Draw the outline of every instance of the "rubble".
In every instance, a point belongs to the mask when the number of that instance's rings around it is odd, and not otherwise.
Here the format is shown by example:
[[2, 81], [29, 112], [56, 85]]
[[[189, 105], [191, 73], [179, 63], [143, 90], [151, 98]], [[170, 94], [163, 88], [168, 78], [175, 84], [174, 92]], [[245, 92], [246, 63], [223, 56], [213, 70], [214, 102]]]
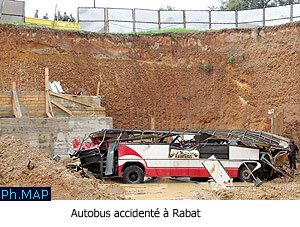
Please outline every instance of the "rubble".
[[216, 199], [227, 200], [296, 200], [300, 199], [300, 176], [296, 174], [293, 180], [287, 177], [277, 178], [273, 180], [268, 181], [259, 187], [233, 187], [229, 189], [221, 189], [215, 192]]
[[124, 199], [121, 193], [114, 193], [115, 191], [124, 192], [124, 190], [116, 183], [84, 178], [77, 172], [73, 173], [69, 172], [62, 164], [54, 161], [49, 154], [42, 152], [26, 143], [12, 137], [6, 136], [0, 136], [0, 186], [52, 186], [52, 199], [57, 200], [88, 200], [107, 199], [111, 200], [116, 199]]

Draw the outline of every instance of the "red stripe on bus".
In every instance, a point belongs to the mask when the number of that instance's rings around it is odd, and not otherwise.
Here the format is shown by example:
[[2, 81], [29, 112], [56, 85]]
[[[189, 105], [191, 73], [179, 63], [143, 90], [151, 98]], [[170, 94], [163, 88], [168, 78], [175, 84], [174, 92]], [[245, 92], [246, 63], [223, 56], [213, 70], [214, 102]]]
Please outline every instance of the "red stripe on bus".
[[[198, 167], [200, 168], [194, 167], [190, 167], [192, 168], [186, 167], [171, 167], [173, 168], [167, 167], [156, 167], [152, 168], [146, 167], [145, 170], [145, 176], [148, 177], [197, 177], [201, 177], [206, 178], [210, 177], [210, 175], [207, 170], [203, 167]], [[233, 178], [237, 178], [238, 176], [238, 168], [225, 168], [229, 175]], [[122, 171], [123, 165], [122, 165], [118, 167], [118, 173], [121, 178], [122, 176]]]
[[136, 151], [125, 145], [120, 144], [118, 147], [118, 154], [119, 158], [124, 156], [127, 155], [131, 155], [139, 157], [142, 159], [141, 155], [136, 152]]

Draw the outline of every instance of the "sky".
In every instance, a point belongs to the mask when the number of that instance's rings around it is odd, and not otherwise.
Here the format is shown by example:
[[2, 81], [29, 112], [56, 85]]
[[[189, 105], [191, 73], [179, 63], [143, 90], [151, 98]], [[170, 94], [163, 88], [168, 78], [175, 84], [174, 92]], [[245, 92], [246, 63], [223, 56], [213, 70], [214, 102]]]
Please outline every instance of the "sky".
[[[208, 9], [208, 6], [220, 6], [220, 0], [143, 0], [145, 1], [139, 0], [95, 0], [96, 7], [104, 7], [127, 8], [132, 8], [155, 9], [159, 9], [162, 7], [164, 8], [168, 5], [172, 6], [179, 10], [184, 9], [192, 9], [197, 10], [204, 9]], [[57, 11], [63, 12], [72, 13], [75, 17], [77, 14], [77, 7], [94, 7], [94, 0], [25, 0], [25, 13], [27, 17], [33, 17], [36, 10], [38, 9], [40, 18], [47, 12], [49, 15], [49, 19], [52, 19], [50, 15], [54, 15], [56, 3], [57, 5]]]

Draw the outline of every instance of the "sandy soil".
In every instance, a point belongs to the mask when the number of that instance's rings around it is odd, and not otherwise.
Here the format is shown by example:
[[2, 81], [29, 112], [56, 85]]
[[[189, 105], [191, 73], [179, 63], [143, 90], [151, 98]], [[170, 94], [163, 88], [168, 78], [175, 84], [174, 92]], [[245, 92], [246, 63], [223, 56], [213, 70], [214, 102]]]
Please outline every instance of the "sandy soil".
[[297, 174], [294, 179], [291, 181], [284, 178], [280, 179], [279, 178], [266, 182], [264, 182], [261, 186], [257, 187], [234, 187], [227, 189], [223, 189], [215, 191], [215, 193], [218, 199], [227, 200], [296, 200], [300, 199], [300, 178]]
[[184, 179], [177, 180], [167, 179], [160, 179], [154, 182], [150, 182], [138, 185], [121, 185], [126, 190], [125, 197], [132, 199], [159, 200], [164, 199], [171, 200], [176, 199], [180, 200], [184, 199], [217, 200], [291, 200], [300, 199], [300, 176], [296, 175], [293, 181], [283, 178], [279, 179], [279, 178], [269, 181], [264, 182], [259, 187], [255, 187], [253, 183], [237, 182], [233, 182], [233, 186], [222, 189], [213, 183], [202, 182], [200, 183], [194, 183]]

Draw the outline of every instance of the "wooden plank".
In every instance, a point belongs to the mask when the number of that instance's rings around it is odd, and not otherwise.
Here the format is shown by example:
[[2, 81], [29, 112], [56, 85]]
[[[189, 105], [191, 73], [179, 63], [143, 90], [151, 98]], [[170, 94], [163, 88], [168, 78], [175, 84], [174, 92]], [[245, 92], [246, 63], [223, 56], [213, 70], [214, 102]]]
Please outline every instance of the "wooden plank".
[[51, 102], [51, 98], [49, 94], [50, 93], [47, 93], [49, 102], [49, 106], [50, 112], [52, 116], [53, 118], [54, 116], [54, 114]]
[[72, 111], [71, 111], [65, 107], [61, 104], [53, 100], [51, 100], [52, 105], [53, 104], [62, 110], [67, 113], [71, 116], [73, 116], [73, 115]]
[[101, 114], [106, 112], [101, 110], [96, 111], [90, 110], [72, 110], [73, 115], [74, 114], [76, 113], [85, 114], [83, 113], [90, 114], [95, 113], [96, 114], [101, 113]]
[[13, 82], [12, 85], [12, 94], [13, 108], [13, 112], [16, 118], [21, 118], [22, 116], [20, 105], [16, 89], [16, 82]]
[[44, 101], [45, 99], [45, 94], [42, 94], [44, 95], [39, 97], [37, 96], [33, 97], [29, 97], [23, 96], [23, 95], [19, 93], [19, 98], [23, 100], [34, 101]]
[[11, 94], [8, 96], [1, 96], [0, 94], [0, 99], [3, 100], [11, 100]]
[[29, 100], [21, 98], [20, 97], [19, 95], [19, 100], [23, 103], [30, 103], [28, 104], [33, 103], [40, 103], [44, 104], [45, 107], [45, 98], [44, 96], [43, 100]]
[[49, 111], [49, 98], [48, 100], [49, 95], [48, 97], [49, 91], [49, 70], [46, 66], [45, 71], [45, 110], [48, 117], [51, 117], [51, 115]]
[[97, 85], [97, 89], [96, 96], [99, 96], [100, 90], [100, 80]]
[[44, 108], [45, 110], [45, 103], [43, 102], [24, 102], [21, 100], [18, 101], [22, 104], [22, 106], [28, 107], [26, 106], [39, 106]]
[[44, 96], [44, 92], [40, 93], [42, 92], [34, 92], [30, 93], [26, 92], [27, 93], [21, 92], [19, 92], [20, 97], [31, 98], [29, 97], [36, 98], [43, 98]]
[[62, 94], [58, 94], [53, 92], [50, 92], [50, 95], [64, 99], [70, 101], [86, 106], [90, 107], [94, 107], [95, 108], [96, 106], [90, 103], [88, 103], [78, 100], [77, 99], [72, 97], [68, 97]]
[[45, 102], [45, 96], [44, 96], [40, 98], [25, 98], [20, 95], [19, 94], [19, 99], [23, 101], [29, 101], [30, 103], [30, 101]]
[[10, 106], [11, 108], [12, 104], [12, 100], [3, 102], [1, 99], [0, 104], [2, 106]]

